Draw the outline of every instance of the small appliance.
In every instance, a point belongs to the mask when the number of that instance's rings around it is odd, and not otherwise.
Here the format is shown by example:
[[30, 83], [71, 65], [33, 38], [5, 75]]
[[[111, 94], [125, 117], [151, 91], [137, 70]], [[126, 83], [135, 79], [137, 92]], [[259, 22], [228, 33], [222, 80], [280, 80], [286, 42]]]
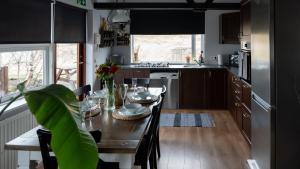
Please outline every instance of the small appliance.
[[229, 66], [232, 67], [238, 67], [239, 65], [239, 55], [237, 54], [231, 54], [233, 55], [229, 55]]

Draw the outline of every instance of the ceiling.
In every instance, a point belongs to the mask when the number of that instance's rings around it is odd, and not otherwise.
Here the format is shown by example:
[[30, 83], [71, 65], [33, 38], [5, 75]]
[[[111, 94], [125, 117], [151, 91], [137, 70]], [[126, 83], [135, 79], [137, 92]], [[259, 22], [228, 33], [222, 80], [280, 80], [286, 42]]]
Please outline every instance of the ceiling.
[[[125, 0], [126, 3], [127, 2], [154, 2], [156, 3], [163, 2], [161, 3], [166, 2], [171, 2], [169, 3], [176, 2], [186, 2], [186, 0]], [[242, 0], [215, 0], [212, 2], [217, 3], [238, 3]], [[95, 2], [115, 2], [115, 0], [95, 0]], [[205, 2], [207, 0], [193, 0], [197, 3]], [[118, 0], [118, 2], [123, 2], [124, 0]]]

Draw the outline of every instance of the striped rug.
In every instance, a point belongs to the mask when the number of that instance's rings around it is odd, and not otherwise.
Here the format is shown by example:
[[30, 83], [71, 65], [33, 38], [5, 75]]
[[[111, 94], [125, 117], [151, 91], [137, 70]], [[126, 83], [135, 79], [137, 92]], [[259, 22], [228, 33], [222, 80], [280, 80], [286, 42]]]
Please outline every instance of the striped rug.
[[211, 127], [215, 127], [215, 124], [213, 118], [207, 113], [199, 113], [195, 114], [185, 113], [162, 113], [160, 119], [160, 126], [173, 127], [205, 127], [209, 128]]

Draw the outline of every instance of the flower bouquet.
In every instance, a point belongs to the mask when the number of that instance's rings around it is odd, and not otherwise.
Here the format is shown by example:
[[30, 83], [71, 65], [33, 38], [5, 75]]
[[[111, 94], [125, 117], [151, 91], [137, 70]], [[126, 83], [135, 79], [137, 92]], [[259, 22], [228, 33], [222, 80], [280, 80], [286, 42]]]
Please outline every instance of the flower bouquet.
[[114, 82], [113, 78], [115, 73], [119, 70], [119, 67], [116, 65], [112, 63], [105, 63], [107, 64], [102, 64], [97, 68], [96, 73], [97, 78], [105, 82], [105, 86], [107, 90], [107, 96], [105, 109], [108, 110], [114, 110], [115, 108], [115, 95]]

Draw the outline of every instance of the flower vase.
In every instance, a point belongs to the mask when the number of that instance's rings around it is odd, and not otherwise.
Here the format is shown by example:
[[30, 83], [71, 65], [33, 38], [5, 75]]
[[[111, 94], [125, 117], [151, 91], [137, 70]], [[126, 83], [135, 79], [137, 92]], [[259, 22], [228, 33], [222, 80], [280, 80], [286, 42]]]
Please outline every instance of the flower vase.
[[112, 79], [108, 79], [110, 80], [106, 80], [105, 83], [107, 90], [107, 95], [106, 99], [105, 110], [109, 110], [107, 111], [114, 110], [115, 108], [115, 95], [114, 80]]

